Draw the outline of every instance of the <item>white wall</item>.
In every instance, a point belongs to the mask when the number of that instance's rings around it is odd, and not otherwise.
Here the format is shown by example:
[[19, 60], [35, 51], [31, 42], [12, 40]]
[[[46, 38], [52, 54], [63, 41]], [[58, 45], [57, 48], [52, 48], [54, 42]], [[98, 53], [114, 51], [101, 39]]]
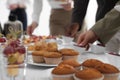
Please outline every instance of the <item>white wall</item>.
[[[48, 28], [49, 24], [49, 19], [50, 11], [50, 7], [47, 1], [48, 0], [43, 0], [44, 2], [43, 10], [40, 17], [39, 27], [34, 31], [34, 34], [39, 35], [48, 35], [49, 33], [49, 26]], [[88, 7], [88, 12], [85, 19], [86, 20], [86, 24], [85, 27], [86, 25], [89, 29], [95, 22], [95, 17], [94, 16], [96, 12], [96, 6], [97, 8], [96, 1], [97, 0], [90, 0], [89, 9]], [[8, 17], [9, 11], [6, 6], [6, 0], [0, 0], [0, 20], [2, 24], [2, 25], [6, 22]], [[28, 26], [31, 22], [32, 8], [33, 0], [30, 0], [31, 3], [29, 4], [27, 8], [28, 20]]]

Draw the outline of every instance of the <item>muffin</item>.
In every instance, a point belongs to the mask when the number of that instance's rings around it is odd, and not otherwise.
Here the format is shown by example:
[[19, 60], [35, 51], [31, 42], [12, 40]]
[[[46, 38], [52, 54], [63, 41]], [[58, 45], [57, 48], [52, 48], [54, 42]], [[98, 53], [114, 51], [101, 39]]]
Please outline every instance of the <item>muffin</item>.
[[118, 69], [114, 66], [110, 64], [105, 63], [97, 66], [96, 65], [96, 69], [100, 71], [100, 72], [104, 74], [104, 79], [102, 80], [120, 80], [118, 78], [120, 73], [119, 69]]
[[100, 65], [104, 63], [99, 60], [95, 59], [88, 59], [86, 60], [82, 63], [82, 67], [84, 68], [88, 68], [86, 67], [90, 68], [94, 68], [98, 65]]
[[44, 55], [44, 59], [46, 64], [59, 64], [62, 60], [62, 54], [61, 54], [58, 52], [49, 52], [45, 54]]
[[74, 75], [74, 79], [77, 80], [103, 80], [104, 77], [103, 74], [101, 74], [98, 70], [91, 68], [87, 68], [82, 70], [77, 71]]
[[65, 65], [60, 65], [54, 68], [51, 73], [52, 73], [52, 77], [53, 79], [51, 80], [74, 80], [73, 77], [73, 75], [75, 72], [76, 71], [74, 67], [70, 66], [71, 65], [63, 64]]
[[76, 70], [79, 70], [81, 65], [80, 64], [79, 62], [73, 59], [70, 59], [62, 61], [59, 65], [65, 64], [73, 66]]
[[39, 51], [33, 51], [32, 54], [33, 62], [37, 63], [41, 63], [45, 62], [44, 59], [43, 55], [48, 52], [46, 51], [43, 50]]
[[59, 51], [63, 56], [63, 60], [72, 59], [77, 60], [77, 58], [79, 54], [78, 52], [73, 49], [64, 48], [64, 49], [59, 50]]
[[35, 45], [35, 50], [38, 51], [43, 50], [47, 50], [47, 43], [44, 41], [38, 41], [40, 42], [36, 42]]
[[52, 51], [50, 52], [58, 51], [58, 47], [56, 42], [51, 42], [47, 44], [47, 51]]
[[33, 45], [29, 45], [27, 49], [29, 51], [34, 51], [35, 50], [35, 46]]

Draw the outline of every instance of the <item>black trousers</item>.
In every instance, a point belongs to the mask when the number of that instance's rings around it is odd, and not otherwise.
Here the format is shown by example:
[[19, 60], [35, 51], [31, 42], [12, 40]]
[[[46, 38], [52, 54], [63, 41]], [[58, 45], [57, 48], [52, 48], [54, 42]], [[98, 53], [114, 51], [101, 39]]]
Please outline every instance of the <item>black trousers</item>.
[[[72, 16], [72, 22], [76, 22], [79, 23], [80, 26], [79, 31], [81, 28], [82, 24], [85, 17], [88, 6], [89, 0], [74, 0], [74, 6]], [[104, 17], [107, 12], [108, 12], [114, 7], [118, 0], [97, 0], [98, 7], [96, 15], [96, 21], [97, 21]]]
[[27, 25], [27, 14], [25, 10], [25, 8], [18, 8], [14, 10], [12, 10], [11, 9], [10, 14], [15, 14], [16, 15], [18, 20], [22, 22], [23, 26], [23, 30], [26, 31]]

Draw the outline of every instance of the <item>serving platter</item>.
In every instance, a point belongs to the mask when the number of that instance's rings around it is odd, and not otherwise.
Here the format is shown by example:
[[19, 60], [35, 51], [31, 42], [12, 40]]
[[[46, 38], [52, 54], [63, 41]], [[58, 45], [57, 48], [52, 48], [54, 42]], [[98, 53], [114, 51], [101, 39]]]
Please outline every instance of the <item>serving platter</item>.
[[34, 66], [38, 66], [51, 67], [56, 67], [58, 65], [56, 64], [51, 64], [41, 63], [37, 63], [33, 62], [32, 55], [28, 55], [27, 60], [27, 64], [34, 65]]

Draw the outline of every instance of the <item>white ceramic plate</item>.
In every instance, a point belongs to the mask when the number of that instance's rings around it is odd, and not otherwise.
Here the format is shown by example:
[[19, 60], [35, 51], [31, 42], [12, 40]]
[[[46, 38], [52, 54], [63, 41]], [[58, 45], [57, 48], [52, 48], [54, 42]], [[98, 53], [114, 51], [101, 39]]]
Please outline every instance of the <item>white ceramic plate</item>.
[[55, 65], [51, 64], [39, 63], [34, 63], [32, 59], [32, 56], [30, 55], [28, 55], [27, 64], [34, 65], [35, 66], [39, 66], [50, 67], [54, 67], [58, 66], [54, 64]]

